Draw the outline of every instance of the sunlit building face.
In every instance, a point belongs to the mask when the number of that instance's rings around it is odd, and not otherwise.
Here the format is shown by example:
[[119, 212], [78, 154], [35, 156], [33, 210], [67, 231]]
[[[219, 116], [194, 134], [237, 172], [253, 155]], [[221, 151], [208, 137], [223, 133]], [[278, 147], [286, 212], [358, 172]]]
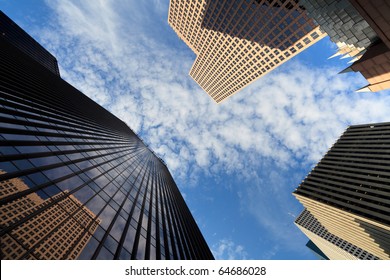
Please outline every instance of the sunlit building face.
[[286, 1], [268, 0], [226, 1], [190, 0], [192, 1], [171, 0], [169, 9], [168, 22], [181, 39], [192, 49], [197, 56], [189, 74], [202, 89], [215, 101], [219, 103], [296, 55], [308, 47], [326, 36], [312, 20], [308, 18], [303, 7], [296, 1], [292, 0]]

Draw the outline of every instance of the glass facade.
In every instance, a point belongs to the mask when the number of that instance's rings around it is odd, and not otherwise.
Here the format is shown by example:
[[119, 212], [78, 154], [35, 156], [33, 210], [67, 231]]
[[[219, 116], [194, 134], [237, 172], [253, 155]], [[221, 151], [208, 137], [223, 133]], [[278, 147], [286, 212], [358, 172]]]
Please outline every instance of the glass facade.
[[301, 0], [300, 2], [306, 9], [308, 15], [320, 25], [322, 30], [327, 33], [332, 41], [336, 43], [344, 43], [350, 46], [354, 46], [357, 48], [361, 48], [365, 49], [377, 41], [378, 41], [378, 37], [376, 33], [366, 20], [364, 19], [348, 0]]
[[0, 23], [0, 36], [3, 36], [7, 41], [11, 42], [14, 46], [18, 48], [23, 52], [32, 57], [38, 62], [44, 66], [49, 70], [55, 74], [60, 75], [58, 64], [56, 58], [39, 44], [28, 34], [0, 10], [1, 25]]
[[0, 40], [0, 132], [0, 170], [1, 259], [212, 259], [214, 258], [164, 162], [151, 151], [127, 125], [49, 70], [33, 56], [29, 56], [3, 35]]

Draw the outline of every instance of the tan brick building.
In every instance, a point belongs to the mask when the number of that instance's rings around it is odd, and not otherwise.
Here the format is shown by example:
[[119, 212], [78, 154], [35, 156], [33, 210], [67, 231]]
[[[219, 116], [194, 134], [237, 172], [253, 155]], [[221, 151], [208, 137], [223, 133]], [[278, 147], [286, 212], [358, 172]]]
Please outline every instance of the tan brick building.
[[309, 238], [326, 257], [326, 259], [333, 260], [356, 260], [360, 259], [365, 260], [375, 260], [379, 258], [374, 255], [339, 237], [329, 232], [307, 209], [304, 209], [302, 213], [299, 215], [295, 221], [296, 226]]
[[[84, 206], [72, 195], [66, 191], [56, 195], [49, 199], [44, 200], [35, 193], [29, 194], [19, 199], [3, 205], [0, 208], [1, 218], [0, 223], [2, 227], [11, 225], [18, 221], [28, 218], [29, 214], [36, 212], [41, 212], [19, 226], [16, 226], [11, 232], [1, 236], [1, 259], [76, 259], [87, 243], [92, 235], [96, 230], [100, 222], [93, 213]], [[28, 191], [28, 186], [20, 179], [14, 178], [12, 179], [0, 182], [0, 199], [24, 191]], [[58, 203], [50, 203], [53, 201], [58, 201]]]
[[232, 95], [251, 83], [326, 36], [306, 14], [303, 7], [293, 0], [268, 0], [226, 1], [193, 0], [189, 1], [171, 0], [169, 9], [168, 22], [181, 39], [194, 51], [197, 57], [190, 71], [190, 75], [199, 85], [205, 91], [218, 103]]

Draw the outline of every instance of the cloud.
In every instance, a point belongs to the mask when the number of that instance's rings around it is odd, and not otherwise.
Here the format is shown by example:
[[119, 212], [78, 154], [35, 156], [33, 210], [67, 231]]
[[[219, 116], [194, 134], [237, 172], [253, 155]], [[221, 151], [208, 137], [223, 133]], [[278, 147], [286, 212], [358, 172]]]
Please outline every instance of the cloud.
[[[339, 69], [325, 68], [310, 68], [296, 61], [291, 61], [256, 82], [220, 105], [216, 105], [187, 75], [195, 55], [188, 49], [181, 49], [171, 45], [169, 36], [175, 37], [166, 22], [167, 2], [155, 1], [156, 6], [137, 1], [84, 1], [48, 1], [59, 21], [40, 35], [48, 43], [60, 62], [62, 75], [65, 79], [129, 124], [167, 163], [170, 169], [177, 177], [185, 178], [191, 170], [201, 169], [209, 175], [222, 170], [228, 174], [237, 173], [247, 177], [257, 170], [260, 158], [268, 158], [282, 165], [294, 166], [298, 160], [313, 162], [319, 159], [348, 124], [386, 120], [390, 98], [384, 94], [359, 94], [351, 91], [359, 87], [359, 78], [355, 75], [336, 75]], [[157, 33], [163, 29], [163, 36]]]
[[217, 243], [212, 246], [212, 252], [216, 260], [243, 260], [247, 259], [247, 253], [242, 245], [238, 245], [233, 242], [232, 240], [228, 239], [222, 239]]
[[[243, 179], [243, 183], [236, 187], [240, 197], [243, 210], [254, 216], [264, 231], [274, 236], [286, 247], [298, 248], [292, 240], [302, 240], [292, 222], [291, 211], [297, 214], [299, 208], [291, 203], [291, 192], [300, 178], [292, 176], [292, 172], [311, 165], [318, 161], [349, 125], [374, 122], [388, 121], [388, 109], [390, 105], [390, 92], [370, 93], [357, 93], [353, 91], [366, 83], [358, 73], [337, 74], [341, 68], [308, 66], [294, 58], [219, 105], [215, 104], [196, 84], [188, 75], [195, 56], [176, 35], [167, 24], [168, 1], [93, 1], [53, 0], [47, 2], [53, 12], [53, 22], [37, 34], [40, 40], [58, 58], [63, 78], [127, 123], [166, 162], [180, 188], [197, 184], [199, 175], [217, 177], [234, 174]], [[214, 247], [215, 257], [246, 257], [245, 249], [225, 238]], [[269, 256], [274, 255], [281, 247], [275, 247], [269, 251]], [[276, 200], [263, 199], [271, 196]]]

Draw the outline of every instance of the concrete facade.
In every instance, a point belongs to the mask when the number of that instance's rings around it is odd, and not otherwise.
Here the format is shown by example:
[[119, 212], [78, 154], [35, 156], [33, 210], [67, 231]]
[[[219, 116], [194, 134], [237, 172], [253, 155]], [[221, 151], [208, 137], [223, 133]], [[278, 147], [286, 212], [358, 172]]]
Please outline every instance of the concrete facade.
[[364, 260], [374, 260], [379, 258], [372, 254], [350, 243], [335, 235], [330, 233], [307, 209], [304, 209], [302, 213], [299, 215], [295, 221], [295, 223], [300, 230], [315, 244], [328, 259], [333, 260], [355, 260], [359, 259]]
[[303, 205], [321, 224], [329, 232], [381, 259], [390, 259], [390, 194], [389, 183], [390, 171], [389, 167], [390, 157], [388, 150], [387, 136], [390, 132], [390, 123], [381, 123], [350, 126], [302, 182], [293, 194]]

